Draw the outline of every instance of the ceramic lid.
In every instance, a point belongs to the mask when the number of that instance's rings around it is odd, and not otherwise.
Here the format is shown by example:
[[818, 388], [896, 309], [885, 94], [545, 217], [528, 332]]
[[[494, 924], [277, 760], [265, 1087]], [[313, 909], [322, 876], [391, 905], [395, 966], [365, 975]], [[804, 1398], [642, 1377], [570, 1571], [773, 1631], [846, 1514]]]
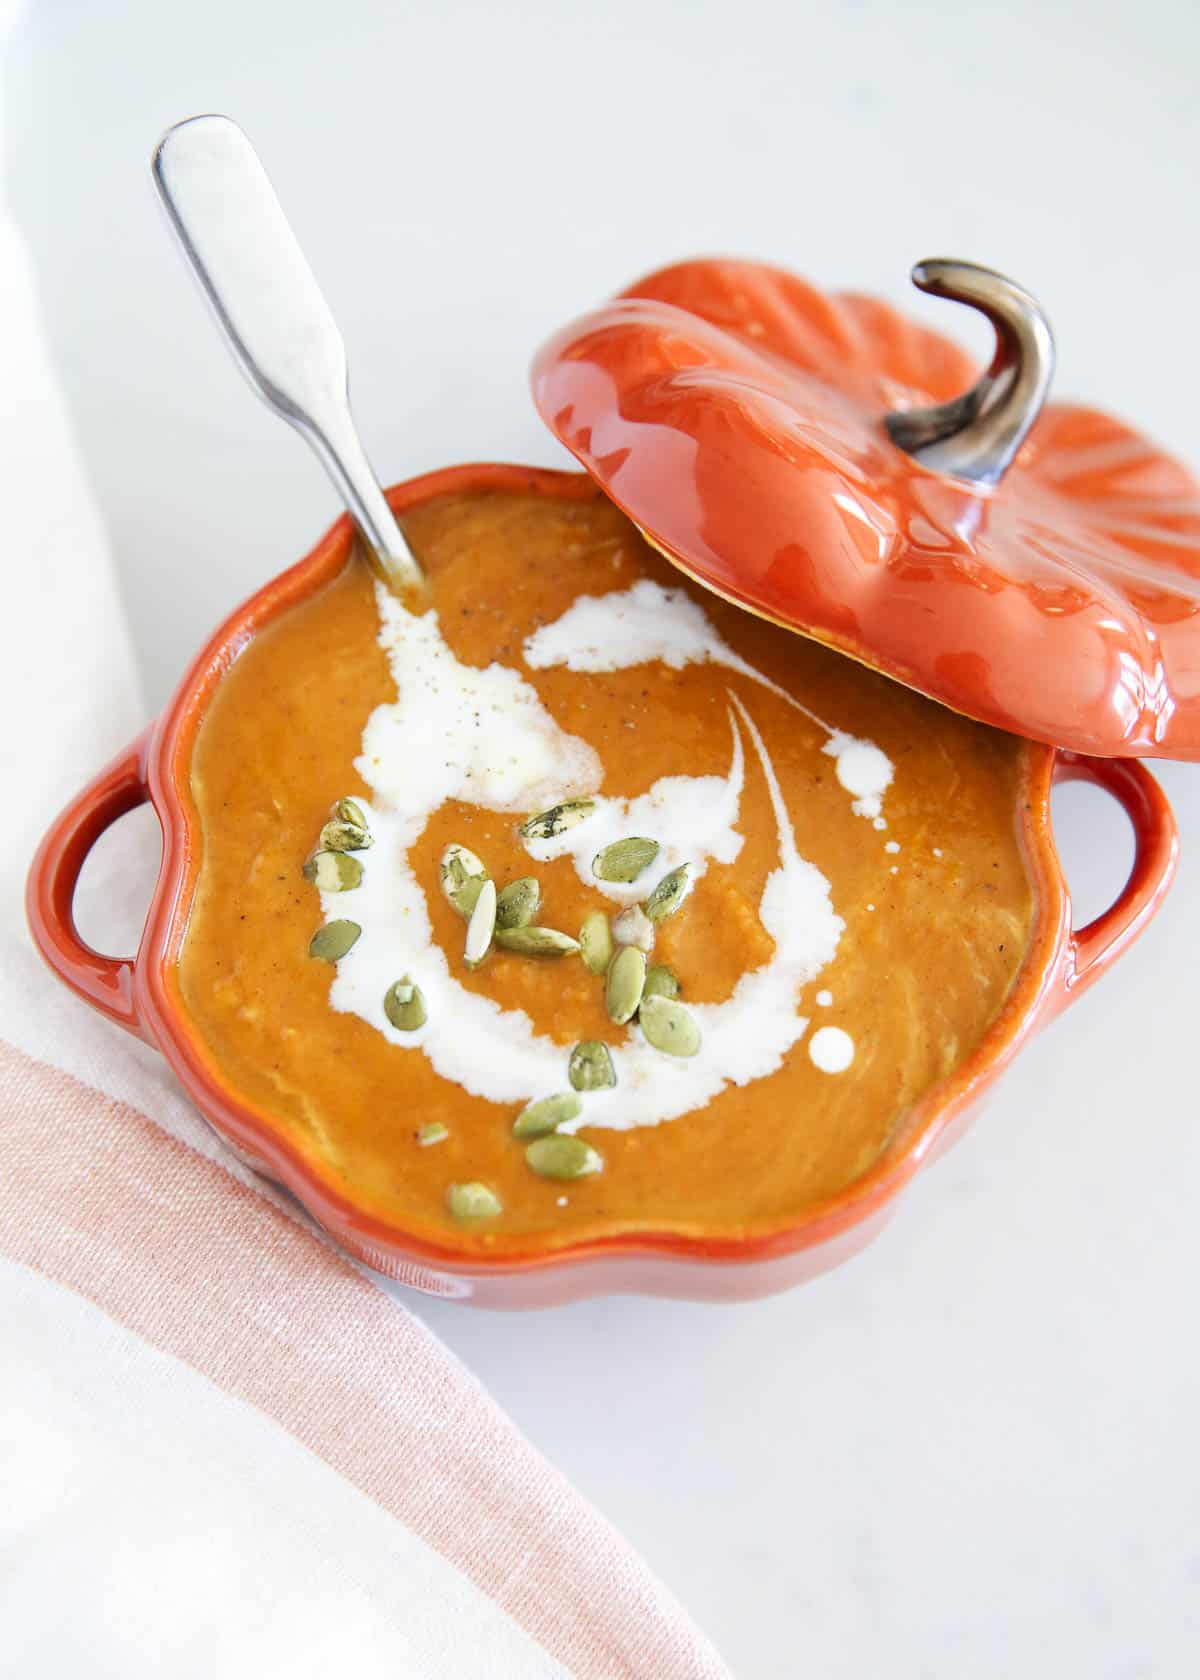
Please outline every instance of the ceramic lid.
[[957, 346], [876, 299], [822, 292], [785, 271], [746, 262], [704, 260], [662, 269], [556, 335], [536, 357], [533, 391], [542, 418], [650, 540], [695, 580], [760, 614], [831, 645], [968, 715], [1032, 738], [1096, 755], [1200, 758], [1200, 486], [1184, 467], [1124, 423], [1087, 408], [1043, 401], [1054, 361], [1050, 333], [1033, 299], [1002, 277], [964, 263], [926, 262], [913, 271], [921, 288], [981, 308], [997, 329], [997, 354], [983, 376]]

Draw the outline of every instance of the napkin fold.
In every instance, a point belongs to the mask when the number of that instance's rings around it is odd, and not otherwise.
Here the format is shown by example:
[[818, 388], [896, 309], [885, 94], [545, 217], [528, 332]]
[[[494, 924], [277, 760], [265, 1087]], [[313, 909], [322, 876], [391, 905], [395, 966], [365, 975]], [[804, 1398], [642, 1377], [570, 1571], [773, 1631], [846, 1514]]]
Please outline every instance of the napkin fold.
[[[157, 1056], [73, 998], [40, 963], [24, 926], [23, 879], [36, 844], [59, 808], [143, 726], [144, 706], [102, 522], [91, 498], [39, 332], [33, 273], [18, 228], [0, 210], [0, 503], [5, 515], [8, 630], [0, 663], [7, 815], [0, 869], [0, 1535], [7, 1561], [0, 1588], [6, 1673], [148, 1677], [352, 1674], [461, 1680], [572, 1675], [597, 1680], [719, 1680], [727, 1672], [715, 1652], [629, 1547], [539, 1454], [417, 1317], [329, 1244], [290, 1201], [247, 1173], [196, 1115]], [[157, 866], [157, 826], [145, 811], [118, 824], [89, 862], [76, 906], [86, 935], [101, 949], [131, 950]]]

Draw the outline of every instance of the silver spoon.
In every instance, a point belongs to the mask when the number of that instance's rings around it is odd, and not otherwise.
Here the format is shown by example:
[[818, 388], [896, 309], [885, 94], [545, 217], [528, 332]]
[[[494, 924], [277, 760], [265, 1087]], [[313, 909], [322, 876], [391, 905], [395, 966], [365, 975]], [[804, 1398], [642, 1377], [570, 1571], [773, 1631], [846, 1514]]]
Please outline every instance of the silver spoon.
[[261, 398], [308, 440], [340, 493], [381, 574], [392, 587], [402, 590], [423, 577], [380, 487], [356, 431], [349, 404], [346, 356], [343, 340], [254, 149], [240, 128], [224, 115], [200, 115], [171, 127], [159, 142], [152, 159], [154, 179], [171, 224], [238, 363]]

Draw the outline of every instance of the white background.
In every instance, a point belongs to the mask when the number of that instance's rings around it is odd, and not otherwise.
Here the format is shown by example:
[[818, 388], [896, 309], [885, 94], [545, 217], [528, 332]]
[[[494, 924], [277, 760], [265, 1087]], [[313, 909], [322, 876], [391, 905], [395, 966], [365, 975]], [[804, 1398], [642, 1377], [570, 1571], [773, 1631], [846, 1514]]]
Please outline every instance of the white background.
[[[721, 250], [784, 262], [822, 282], [877, 290], [984, 349], [969, 321], [906, 290], [912, 260], [945, 253], [999, 265], [1038, 293], [1058, 331], [1059, 389], [1125, 413], [1200, 468], [1196, 295], [1200, 272], [1200, 12], [1193, 0], [892, 4], [455, 3], [45, 1], [28, 9], [4, 87], [13, 204], [34, 250], [52, 349], [117, 557], [151, 704], [160, 705], [198, 641], [234, 602], [308, 547], [336, 510], [316, 466], [237, 380], [157, 219], [146, 158], [166, 123], [216, 108], [239, 118], [259, 147], [346, 334], [361, 430], [385, 480], [469, 458], [562, 463], [525, 394], [528, 355], [548, 330], [648, 268], [684, 255]], [[1200, 1356], [1196, 1344], [1200, 1153], [1194, 1048], [1200, 1027], [1200, 767], [1165, 766], [1186, 849], [1169, 910], [1119, 970], [1022, 1057], [963, 1146], [910, 1191], [880, 1242], [841, 1271], [786, 1297], [727, 1309], [618, 1298], [542, 1315], [493, 1317], [429, 1302], [419, 1308], [532, 1436], [644, 1553], [746, 1680], [824, 1677], [1192, 1676], [1200, 1663]], [[1128, 842], [1101, 796], [1075, 789], [1061, 802], [1063, 850], [1085, 915], [1120, 883]]]

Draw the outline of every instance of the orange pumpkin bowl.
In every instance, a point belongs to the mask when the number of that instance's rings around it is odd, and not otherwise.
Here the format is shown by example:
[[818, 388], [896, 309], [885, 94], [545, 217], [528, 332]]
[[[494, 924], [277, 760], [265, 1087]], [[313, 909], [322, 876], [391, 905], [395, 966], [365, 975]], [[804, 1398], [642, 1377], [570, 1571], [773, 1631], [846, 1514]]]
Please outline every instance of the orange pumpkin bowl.
[[[55, 822], [34, 859], [26, 902], [33, 936], [43, 956], [63, 981], [103, 1014], [161, 1051], [200, 1111], [246, 1165], [285, 1186], [347, 1251], [380, 1273], [430, 1293], [501, 1308], [549, 1305], [604, 1292], [632, 1292], [701, 1299], [738, 1299], [771, 1293], [827, 1269], [860, 1248], [881, 1226], [898, 1191], [921, 1165], [957, 1136], [970, 1109], [1031, 1033], [1101, 975], [1145, 926], [1169, 888], [1176, 861], [1176, 831], [1168, 805], [1154, 780], [1136, 761], [1087, 758], [1031, 742], [1026, 749], [1024, 845], [1038, 905], [1027, 957], [1004, 1008], [973, 1055], [909, 1112], [890, 1144], [866, 1174], [783, 1230], [755, 1236], [710, 1239], [663, 1231], [596, 1239], [547, 1252], [535, 1243], [495, 1261], [457, 1253], [372, 1216], [293, 1147], [269, 1114], [240, 1095], [200, 1041], [181, 999], [177, 965], [200, 868], [202, 836], [188, 777], [196, 733], [223, 676], [251, 639], [341, 572], [355, 537], [345, 517], [331, 528], [306, 558], [258, 591], [223, 624], [200, 653], [161, 717], [82, 792]], [[88, 948], [75, 928], [72, 898], [91, 845], [120, 816], [144, 802], [152, 803], [163, 831], [163, 853], [153, 900], [136, 958], [116, 960]], [[1055, 780], [1086, 778], [1108, 791], [1127, 812], [1137, 840], [1133, 868], [1115, 904], [1085, 928], [1072, 932], [1068, 894], [1051, 835], [1050, 792]], [[585, 475], [496, 465], [455, 467], [391, 489], [389, 503], [400, 514], [441, 494], [496, 490], [583, 501], [600, 493]]]

